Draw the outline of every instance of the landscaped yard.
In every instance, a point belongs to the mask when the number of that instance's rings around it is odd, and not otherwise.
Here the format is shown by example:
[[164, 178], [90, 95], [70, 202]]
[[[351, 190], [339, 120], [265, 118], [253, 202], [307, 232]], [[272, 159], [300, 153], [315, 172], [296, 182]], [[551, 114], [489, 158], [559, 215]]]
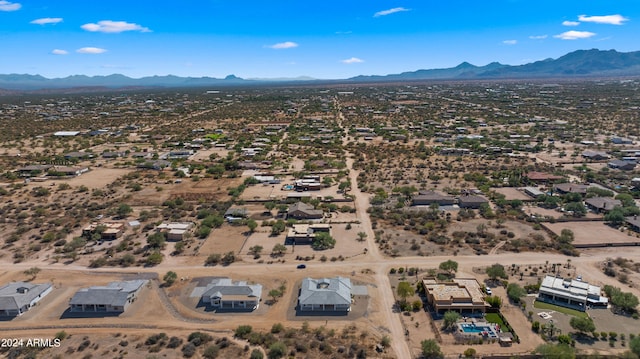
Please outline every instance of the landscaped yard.
[[534, 308], [554, 311], [578, 317], [584, 318], [589, 317], [587, 313], [572, 309], [543, 302], [536, 300], [534, 303]]
[[487, 322], [497, 324], [499, 325], [502, 332], [510, 332], [509, 328], [508, 327], [497, 313], [486, 313], [485, 318]]

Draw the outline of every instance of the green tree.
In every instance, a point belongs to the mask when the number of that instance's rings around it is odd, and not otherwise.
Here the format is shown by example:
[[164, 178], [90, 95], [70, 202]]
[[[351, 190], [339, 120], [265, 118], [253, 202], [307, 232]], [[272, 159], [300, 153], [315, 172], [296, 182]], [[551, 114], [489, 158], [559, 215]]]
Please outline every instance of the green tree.
[[250, 247], [248, 252], [254, 256], [254, 258], [258, 257], [259, 258], [261, 251], [262, 253], [263, 248], [264, 247], [260, 245], [257, 245]]
[[287, 346], [282, 342], [278, 341], [270, 345], [269, 348], [267, 355], [269, 359], [277, 359], [281, 358], [285, 356], [287, 351]]
[[276, 243], [278, 244], [275, 244], [272, 250], [272, 255], [275, 256], [280, 256], [287, 252], [287, 250], [286, 246], [280, 243]]
[[364, 232], [359, 232], [357, 233], [358, 239], [358, 241], [362, 242], [363, 241], [367, 238], [367, 234]]
[[274, 303], [278, 301], [276, 300], [281, 297], [284, 294], [278, 289], [271, 289], [268, 294], [272, 299]]
[[457, 322], [460, 318], [461, 317], [459, 313], [454, 311], [448, 311], [444, 313], [443, 318], [443, 329], [445, 330], [449, 330], [453, 329], [456, 325]]
[[604, 220], [616, 226], [621, 224], [625, 222], [625, 215], [623, 209], [619, 207], [615, 207], [604, 216]]
[[427, 339], [429, 340], [425, 340], [421, 341], [421, 347], [423, 356], [427, 359], [435, 359], [442, 358], [443, 354], [439, 346], [435, 340], [433, 339]]
[[252, 219], [248, 219], [246, 223], [250, 233], [254, 233], [258, 225], [256, 221]]
[[586, 213], [586, 208], [582, 202], [572, 202], [568, 203], [564, 206], [565, 210], [569, 212], [573, 212], [573, 216], [576, 217], [582, 217], [587, 214]]
[[134, 210], [128, 205], [123, 203], [119, 205], [116, 211], [118, 217], [122, 218], [126, 218], [128, 214], [129, 214]]
[[173, 271], [168, 271], [163, 278], [163, 280], [166, 286], [171, 286], [177, 279], [177, 273]]
[[250, 355], [250, 359], [263, 359], [264, 357], [264, 355], [260, 349], [253, 349]]
[[323, 250], [332, 248], [335, 246], [336, 240], [327, 232], [320, 232], [315, 234], [315, 236], [311, 244], [311, 247], [316, 250]]
[[163, 255], [159, 251], [155, 251], [149, 255], [146, 260], [146, 264], [150, 266], [152, 266], [157, 265], [161, 263], [163, 259]]
[[622, 193], [618, 195], [614, 198], [620, 200], [622, 204], [622, 207], [635, 207], [636, 205], [633, 196], [627, 193]]
[[280, 220], [277, 220], [272, 226], [272, 228], [271, 235], [276, 236], [283, 232], [286, 228], [286, 225], [284, 221]]
[[505, 279], [508, 277], [504, 267], [502, 264], [496, 263], [486, 269], [486, 273], [492, 281], [494, 281], [498, 278], [502, 278]]
[[163, 232], [156, 232], [152, 234], [147, 238], [147, 243], [150, 248], [153, 249], [163, 249], [165, 245], [166, 240], [165, 235]]
[[634, 338], [630, 340], [629, 345], [630, 350], [637, 355], [640, 356], [640, 336], [635, 336]]
[[406, 303], [406, 299], [411, 296], [415, 295], [415, 291], [413, 287], [409, 282], [404, 281], [400, 282], [399, 282], [396, 290], [399, 297], [402, 298], [403, 303]]
[[580, 334], [581, 335], [583, 335], [588, 332], [592, 332], [595, 331], [595, 325], [592, 319], [587, 317], [581, 318], [583, 317], [572, 317], [570, 321], [570, 324], [573, 329], [577, 330]]
[[458, 268], [458, 264], [456, 261], [450, 260], [448, 260], [439, 264], [439, 269], [442, 270], [449, 272], [449, 273], [453, 273], [457, 272]]
[[477, 352], [476, 351], [474, 348], [469, 348], [465, 350], [464, 353], [463, 353], [466, 358], [473, 358], [475, 357]]
[[507, 294], [510, 300], [514, 302], [515, 303], [519, 303], [521, 298], [525, 297], [527, 294], [526, 290], [525, 290], [520, 286], [516, 283], [509, 283], [507, 287]]

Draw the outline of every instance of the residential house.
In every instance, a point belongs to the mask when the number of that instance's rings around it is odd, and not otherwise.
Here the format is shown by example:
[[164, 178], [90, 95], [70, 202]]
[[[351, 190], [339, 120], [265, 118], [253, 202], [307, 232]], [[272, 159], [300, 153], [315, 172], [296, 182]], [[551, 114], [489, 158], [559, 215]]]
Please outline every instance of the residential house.
[[242, 218], [247, 218], [248, 216], [248, 211], [246, 207], [239, 207], [233, 206], [228, 209], [227, 210], [224, 215], [225, 218], [229, 217]]
[[563, 179], [563, 177], [543, 172], [531, 171], [533, 172], [529, 172], [525, 175], [530, 181], [537, 182], [549, 182]]
[[459, 197], [458, 202], [459, 207], [462, 208], [476, 209], [480, 208], [482, 204], [488, 204], [489, 200], [482, 196], [472, 195], [465, 195], [467, 196], [463, 196]]
[[614, 207], [618, 207], [622, 206], [622, 201], [608, 197], [593, 197], [585, 200], [585, 203], [588, 208], [594, 212], [599, 213], [606, 213], [613, 209]]
[[29, 310], [32, 307], [39, 301], [52, 291], [53, 285], [50, 283], [37, 284], [25, 282], [13, 282], [0, 287], [0, 316], [6, 316], [13, 317], [18, 316]]
[[53, 136], [60, 137], [73, 137], [78, 135], [81, 133], [78, 131], [58, 131], [54, 133]]
[[440, 206], [453, 205], [455, 200], [453, 196], [443, 195], [434, 191], [419, 191], [419, 194], [412, 197], [412, 205], [416, 206], [421, 205], [426, 205], [437, 204]]
[[438, 313], [443, 313], [447, 311], [457, 311], [461, 313], [475, 313], [479, 312], [484, 313], [489, 306], [485, 301], [480, 285], [476, 279], [455, 278], [450, 282], [443, 282], [439, 281], [435, 278], [425, 278], [423, 282], [428, 304]]
[[587, 191], [587, 189], [591, 186], [587, 185], [571, 183], [560, 183], [553, 186], [553, 190], [558, 193], [561, 194], [577, 193], [582, 195], [586, 195]]
[[637, 232], [640, 232], [640, 218], [636, 215], [632, 216], [630, 216], [625, 218], [625, 222], [629, 227], [631, 229]]
[[291, 218], [300, 220], [319, 219], [323, 218], [324, 212], [321, 210], [314, 209], [312, 205], [302, 202], [298, 202], [288, 207], [287, 218]]
[[80, 160], [89, 159], [94, 157], [93, 153], [74, 151], [76, 152], [71, 152], [64, 154], [64, 158], [68, 160]]
[[147, 280], [132, 280], [130, 281], [112, 282], [104, 286], [94, 286], [78, 290], [70, 301], [70, 311], [75, 312], [125, 312], [128, 306], [136, 300], [141, 291], [148, 282]]
[[582, 152], [582, 157], [585, 159], [595, 161], [599, 161], [603, 160], [608, 159], [611, 157], [606, 153], [607, 152], [586, 150]]
[[620, 160], [616, 159], [611, 161], [607, 164], [609, 168], [623, 170], [633, 170], [636, 166], [636, 162], [634, 161]]
[[184, 239], [186, 234], [190, 232], [193, 227], [193, 223], [189, 222], [172, 222], [168, 223], [164, 222], [156, 227], [156, 232], [162, 232], [166, 233], [166, 239], [170, 241], [180, 241]]
[[16, 169], [16, 171], [20, 177], [31, 177], [40, 176], [46, 173], [49, 169], [53, 167], [53, 165], [50, 165], [45, 164], [41, 165], [30, 165]]
[[125, 230], [125, 225], [121, 222], [107, 222], [103, 223], [92, 223], [90, 224], [82, 230], [82, 235], [90, 239], [95, 232], [99, 230], [101, 240], [114, 240], [122, 236]]
[[230, 278], [217, 278], [207, 285], [202, 296], [202, 301], [207, 304], [215, 308], [226, 309], [243, 309], [256, 310], [261, 300], [262, 288], [261, 284], [248, 284], [244, 281], [233, 282]]
[[315, 237], [315, 233], [322, 232], [326, 232], [330, 233], [331, 228], [330, 224], [318, 223], [312, 224], [294, 224], [289, 230], [286, 237], [286, 241], [291, 242], [294, 244], [311, 244]]
[[55, 166], [48, 169], [47, 174], [50, 176], [63, 177], [76, 177], [80, 175], [89, 171], [89, 167], [79, 167], [59, 166]]
[[555, 277], [547, 275], [542, 281], [540, 287], [538, 296], [536, 300], [583, 311], [587, 310], [587, 306], [602, 306], [606, 307], [608, 303], [608, 298], [599, 296], [601, 292], [600, 287], [592, 285], [584, 281], [576, 279]]
[[298, 300], [300, 311], [316, 311], [349, 312], [351, 309], [351, 304], [352, 300], [351, 296], [352, 286], [350, 279], [342, 277], [336, 277], [334, 278], [325, 278], [319, 279], [305, 278], [302, 282], [300, 293]]
[[536, 187], [526, 187], [523, 189], [524, 193], [533, 198], [537, 198], [545, 194], [545, 193], [541, 191]]
[[137, 165], [138, 168], [149, 169], [157, 170], [161, 171], [171, 165], [171, 162], [164, 160], [157, 160], [153, 161], [146, 161]]
[[118, 151], [106, 151], [101, 154], [102, 158], [109, 159], [124, 157], [126, 157], [126, 152]]
[[632, 144], [634, 143], [633, 140], [632, 140], [628, 138], [618, 137], [615, 137], [611, 138], [611, 143], [616, 144]]

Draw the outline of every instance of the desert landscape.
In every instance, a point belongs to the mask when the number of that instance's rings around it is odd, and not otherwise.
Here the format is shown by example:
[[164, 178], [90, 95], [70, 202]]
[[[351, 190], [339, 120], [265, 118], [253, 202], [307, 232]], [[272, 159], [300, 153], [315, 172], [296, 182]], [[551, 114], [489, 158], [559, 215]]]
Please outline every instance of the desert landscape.
[[[219, 357], [372, 358], [469, 357], [502, 358], [554, 352], [632, 357], [637, 338], [640, 271], [639, 173], [630, 157], [638, 157], [638, 81], [591, 81], [535, 82], [439, 83], [243, 88], [230, 88], [212, 93], [198, 89], [69, 95], [0, 96], [1, 147], [0, 228], [2, 235], [0, 294], [10, 297], [44, 289], [16, 312], [0, 306], [1, 354], [11, 358], [212, 358]], [[562, 288], [546, 287], [555, 279], [584, 291], [584, 298], [561, 299]]]

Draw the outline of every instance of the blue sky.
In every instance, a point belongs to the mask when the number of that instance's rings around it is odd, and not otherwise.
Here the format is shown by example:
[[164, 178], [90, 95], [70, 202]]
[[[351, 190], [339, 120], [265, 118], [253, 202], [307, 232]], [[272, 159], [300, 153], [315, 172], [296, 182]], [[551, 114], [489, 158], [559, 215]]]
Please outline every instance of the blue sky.
[[452, 67], [464, 61], [482, 66], [493, 61], [515, 65], [551, 57], [555, 58], [578, 49], [614, 49], [624, 52], [640, 50], [640, 7], [637, 0], [464, 0], [365, 0], [360, 1], [310, 0], [171, 0], [130, 0], [76, 1], [0, 0], [0, 73], [26, 73], [55, 78], [78, 74], [103, 75], [118, 73], [133, 77], [163, 75], [223, 77], [230, 74], [245, 78], [266, 78], [308, 76], [327, 79], [376, 74], [380, 75], [420, 69]]

